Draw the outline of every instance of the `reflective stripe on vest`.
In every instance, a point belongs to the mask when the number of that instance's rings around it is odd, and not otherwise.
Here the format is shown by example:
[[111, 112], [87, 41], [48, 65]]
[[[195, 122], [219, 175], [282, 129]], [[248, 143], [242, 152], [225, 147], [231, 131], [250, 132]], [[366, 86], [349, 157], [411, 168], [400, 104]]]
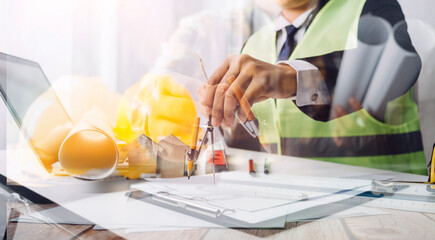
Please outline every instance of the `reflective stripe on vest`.
[[389, 155], [404, 154], [406, 153], [422, 151], [422, 143], [420, 131], [398, 134], [387, 134], [363, 136], [339, 137], [332, 138], [328, 137], [318, 138], [282, 138], [281, 141], [282, 154], [308, 158], [312, 158], [321, 156], [326, 158], [341, 157], [368, 156]]
[[[380, 122], [371, 116], [363, 109], [340, 118], [326, 122], [315, 121], [300, 111], [293, 101], [285, 99], [269, 100], [254, 104], [253, 110], [259, 122], [260, 128], [260, 140], [277, 149], [277, 153], [296, 156], [322, 159], [334, 162], [343, 162], [343, 159], [347, 159], [349, 164], [425, 174], [425, 161], [422, 148], [417, 107], [410, 92], [388, 103], [392, 110], [386, 113], [386, 119], [400, 117], [395, 125], [390, 125]], [[357, 47], [357, 34], [358, 22], [366, 0], [330, 0], [317, 14], [304, 36], [291, 55], [290, 59], [304, 58], [323, 55], [337, 51], [347, 50]], [[277, 58], [274, 24], [270, 23], [252, 36], [247, 42], [242, 52], [260, 60], [271, 63], [275, 63]], [[341, 141], [348, 143], [340, 147], [336, 144]], [[352, 161], [353, 158], [365, 158], [360, 161]], [[394, 160], [394, 164], [385, 164]], [[305, 141], [313, 144], [304, 145]]]

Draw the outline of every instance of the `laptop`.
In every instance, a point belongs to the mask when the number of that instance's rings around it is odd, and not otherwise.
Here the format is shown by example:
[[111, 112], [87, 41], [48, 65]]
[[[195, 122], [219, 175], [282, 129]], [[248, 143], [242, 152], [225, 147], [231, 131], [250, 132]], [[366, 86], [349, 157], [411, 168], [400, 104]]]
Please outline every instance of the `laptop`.
[[[51, 84], [46, 77], [42, 69], [38, 63], [3, 53], [0, 52], [0, 90], [1, 96], [13, 118], [20, 129], [21, 129], [26, 112], [37, 98], [51, 88]], [[70, 117], [65, 110], [58, 97], [52, 91], [55, 106], [63, 110], [64, 111], [58, 111], [65, 116], [58, 116], [72, 122]], [[16, 185], [9, 185], [8, 187], [18, 190], [38, 202], [45, 201], [47, 200], [39, 197], [41, 196], [33, 196], [26, 191], [26, 189]], [[34, 145], [28, 133], [22, 132], [37, 157], [40, 159], [35, 150]], [[7, 179], [6, 175], [1, 177]]]
[[[40, 65], [36, 62], [10, 55], [0, 52], [0, 93], [2, 98], [5, 103], [7, 108], [14, 119], [18, 127], [22, 130], [23, 134], [36, 156], [41, 160], [30, 138], [30, 134], [25, 132], [22, 128], [24, 118], [27, 111], [35, 100], [42, 94], [48, 91], [52, 87]], [[76, 191], [78, 197], [82, 194], [86, 193], [109, 192], [115, 190], [128, 189], [129, 182], [126, 185], [126, 180], [120, 181], [119, 177], [114, 179], [100, 180], [91, 182], [87, 181], [80, 181], [75, 183], [76, 187], [69, 185], [71, 193]], [[50, 189], [43, 189], [37, 193], [26, 187], [18, 184], [7, 184], [6, 170], [4, 173], [0, 172], [0, 183], [17, 192], [25, 197], [35, 203], [48, 203], [53, 201], [46, 198], [45, 193], [50, 191]], [[56, 99], [53, 103], [55, 107], [63, 110], [58, 112], [64, 116], [57, 116], [57, 118], [65, 118], [65, 121], [73, 122], [55, 92], [51, 91], [51, 99]], [[56, 198], [53, 202], [57, 202]], [[0, 161], [7, 161], [5, 159]]]

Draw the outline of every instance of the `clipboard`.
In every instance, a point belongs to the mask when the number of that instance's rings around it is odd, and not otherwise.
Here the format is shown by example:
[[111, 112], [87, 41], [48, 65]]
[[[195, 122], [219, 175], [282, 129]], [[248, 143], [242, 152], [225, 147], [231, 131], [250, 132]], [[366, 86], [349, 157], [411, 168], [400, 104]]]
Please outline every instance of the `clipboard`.
[[[126, 196], [153, 205], [218, 225], [233, 228], [272, 228], [279, 229], [285, 227], [287, 215], [292, 214], [298, 211], [320, 205], [327, 204], [350, 197], [348, 194], [357, 194], [354, 190], [361, 187], [371, 186], [369, 180], [353, 180], [345, 183], [341, 181], [320, 179], [310, 177], [309, 181], [305, 178], [283, 175], [275, 175], [266, 179], [260, 178], [254, 179], [250, 176], [239, 172], [230, 172], [220, 175], [220, 184], [216, 185], [204, 186], [198, 181], [199, 185], [188, 183], [186, 178], [172, 181], [161, 181], [149, 179], [142, 183], [134, 184]], [[310, 192], [309, 197], [305, 192]], [[233, 210], [227, 208], [235, 208]]]
[[270, 228], [281, 229], [285, 227], [286, 219], [286, 215], [253, 224], [236, 219], [226, 215], [227, 212], [232, 212], [237, 210], [220, 207], [212, 206], [214, 205], [206, 206], [190, 202], [192, 201], [180, 199], [177, 195], [162, 193], [158, 193], [154, 194], [146, 192], [142, 190], [133, 190], [126, 193], [126, 196], [133, 199], [145, 202], [150, 204], [194, 217], [206, 221], [226, 227], [231, 228]]
[[[233, 205], [227, 205], [218, 199], [215, 200], [212, 194], [208, 204], [198, 201], [192, 201], [197, 199], [192, 199], [197, 195], [189, 193], [188, 189], [185, 195], [176, 191], [172, 192], [173, 186], [167, 186], [156, 190], [152, 187], [148, 190], [147, 188], [133, 187], [131, 192], [127, 193], [129, 197], [154, 205], [206, 221], [226, 227], [239, 228], [281, 228], [285, 226], [284, 222], [286, 217], [305, 216], [309, 213], [314, 216], [319, 216], [319, 209], [325, 208], [329, 212], [335, 213], [356, 206], [363, 204], [373, 207], [397, 209], [404, 209], [403, 204], [405, 204], [406, 210], [414, 211], [433, 212], [435, 204], [435, 196], [422, 185], [413, 185], [396, 182], [373, 180], [368, 184], [364, 184], [364, 180], [357, 180], [344, 186], [340, 185], [344, 182], [339, 182], [337, 186], [318, 185], [308, 186], [312, 184], [302, 186], [290, 184], [271, 184], [265, 183], [261, 184], [253, 180], [255, 187], [275, 187], [279, 189], [283, 188], [291, 190], [302, 188], [309, 192], [324, 192], [325, 194], [307, 196], [308, 198], [293, 201], [268, 207], [268, 209], [280, 209], [281, 215], [270, 216], [268, 210], [250, 210], [237, 204]], [[223, 206], [234, 207], [236, 212], [233, 214]], [[221, 179], [221, 183], [234, 183]], [[260, 215], [265, 218], [253, 220]], [[284, 213], [285, 207], [287, 207], [287, 213]], [[312, 182], [314, 185], [317, 181]], [[245, 183], [239, 180], [240, 183]]]

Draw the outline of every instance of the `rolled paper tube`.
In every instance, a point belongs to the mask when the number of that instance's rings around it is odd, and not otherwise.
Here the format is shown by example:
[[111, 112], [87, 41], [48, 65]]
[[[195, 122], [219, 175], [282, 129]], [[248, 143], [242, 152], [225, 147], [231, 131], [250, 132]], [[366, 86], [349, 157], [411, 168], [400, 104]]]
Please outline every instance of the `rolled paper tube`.
[[[362, 103], [374, 73], [378, 64], [378, 61], [387, 42], [392, 32], [392, 28], [387, 21], [379, 17], [368, 15], [360, 18], [358, 30], [358, 48], [344, 51], [341, 63], [333, 98], [332, 106], [339, 105], [345, 108], [348, 113], [356, 111], [350, 106], [349, 101], [350, 98], [354, 98], [361, 103]], [[330, 118], [331, 118], [335, 115], [332, 110]]]
[[411, 40], [407, 38], [407, 24], [404, 20], [394, 26], [393, 31], [388, 40], [383, 51], [369, 87], [362, 105], [370, 114], [380, 121], [384, 121], [391, 124], [401, 118], [396, 115], [387, 115], [391, 119], [385, 119], [386, 112], [394, 112], [395, 105], [390, 105], [390, 109], [387, 108], [389, 102], [406, 93], [416, 82], [421, 68], [421, 61], [412, 44]]
[[108, 176], [114, 171], [119, 159], [119, 152], [115, 141], [115, 137], [113, 131], [102, 112], [96, 108], [94, 108], [86, 113], [83, 118], [71, 131], [65, 139], [62, 144], [59, 151], [59, 162], [64, 170], [73, 176], [80, 178], [92, 180], [100, 179]]

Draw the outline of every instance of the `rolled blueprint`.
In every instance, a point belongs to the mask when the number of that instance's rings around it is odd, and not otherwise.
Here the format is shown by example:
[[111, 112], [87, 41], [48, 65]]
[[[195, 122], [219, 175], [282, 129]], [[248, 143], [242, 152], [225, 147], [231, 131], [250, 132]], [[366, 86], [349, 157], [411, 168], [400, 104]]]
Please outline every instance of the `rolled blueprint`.
[[393, 33], [388, 40], [370, 84], [363, 102], [363, 106], [369, 113], [380, 121], [384, 121], [387, 103], [392, 100], [406, 93], [413, 85], [416, 81], [421, 67], [421, 62], [419, 57], [411, 43], [407, 31], [407, 25], [405, 21], [401, 21], [393, 27]]
[[392, 29], [388, 22], [382, 18], [369, 15], [366, 15], [360, 19], [358, 30], [358, 48], [344, 51], [339, 73], [337, 79], [337, 83], [332, 104], [344, 107], [349, 113], [354, 111], [349, 105], [348, 100], [352, 97], [362, 102], [366, 93], [381, 54], [388, 39], [391, 34]]
[[59, 154], [58, 158], [61, 165], [64, 170], [71, 175], [80, 178], [92, 180], [99, 179], [109, 176], [114, 170], [119, 160], [119, 153], [115, 138], [113, 131], [104, 115], [105, 114], [95, 107], [84, 115], [82, 120], [73, 128], [63, 142], [59, 150]]

